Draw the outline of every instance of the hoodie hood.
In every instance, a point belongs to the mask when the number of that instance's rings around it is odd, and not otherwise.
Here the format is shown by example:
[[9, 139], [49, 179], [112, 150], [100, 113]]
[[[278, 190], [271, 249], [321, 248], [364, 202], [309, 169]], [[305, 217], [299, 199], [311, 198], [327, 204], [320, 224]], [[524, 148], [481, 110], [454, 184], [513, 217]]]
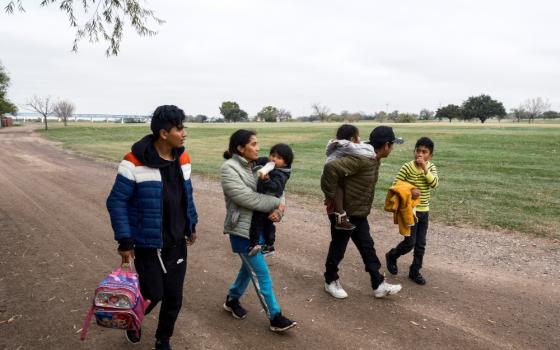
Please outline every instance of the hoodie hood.
[[279, 168], [274, 168], [273, 171], [278, 171], [283, 173], [288, 177], [286, 178], [290, 178], [290, 177], [292, 170], [290, 166], [285, 166], [287, 167]]
[[[169, 166], [172, 163], [160, 157], [154, 145], [155, 140], [153, 135], [147, 135], [140, 140], [132, 145], [131, 150], [135, 157], [141, 162], [145, 165], [151, 168], [161, 168]], [[186, 148], [183, 147], [172, 149], [173, 157], [176, 161], [179, 158]]]

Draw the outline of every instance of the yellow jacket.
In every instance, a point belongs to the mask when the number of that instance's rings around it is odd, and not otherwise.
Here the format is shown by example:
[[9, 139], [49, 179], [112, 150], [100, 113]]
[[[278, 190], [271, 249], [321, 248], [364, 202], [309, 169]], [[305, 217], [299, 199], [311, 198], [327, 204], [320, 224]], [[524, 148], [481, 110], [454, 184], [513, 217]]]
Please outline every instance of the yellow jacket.
[[411, 231], [410, 227], [414, 225], [417, 221], [414, 209], [420, 202], [420, 197], [412, 200], [412, 189], [416, 189], [417, 187], [407, 182], [399, 180], [388, 190], [384, 208], [386, 211], [394, 213], [394, 223], [398, 225], [400, 234], [404, 236], [410, 236]]

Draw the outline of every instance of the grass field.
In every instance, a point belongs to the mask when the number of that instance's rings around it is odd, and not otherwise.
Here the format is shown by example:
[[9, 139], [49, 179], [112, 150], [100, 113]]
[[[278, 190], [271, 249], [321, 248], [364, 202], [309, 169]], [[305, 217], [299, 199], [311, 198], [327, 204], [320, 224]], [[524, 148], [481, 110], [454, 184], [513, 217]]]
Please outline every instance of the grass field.
[[[431, 219], [450, 224], [469, 224], [489, 228], [500, 228], [553, 237], [560, 237], [560, 180], [560, 125], [495, 124], [491, 125], [434, 123], [430, 124], [392, 124], [397, 134], [406, 140], [404, 145], [396, 145], [391, 156], [383, 161], [376, 193], [375, 208], [380, 209], [387, 190], [402, 164], [411, 159], [415, 140], [421, 136], [430, 136], [435, 142], [434, 162], [440, 172], [440, 187], [432, 193]], [[291, 123], [273, 124], [245, 123], [241, 124], [189, 124], [186, 146], [193, 160], [193, 171], [200, 175], [217, 178], [223, 152], [227, 146], [229, 136], [236, 128], [249, 128], [257, 131], [262, 155], [266, 155], [270, 146], [278, 142], [288, 143], [293, 147], [296, 157], [293, 167], [293, 173], [287, 187], [289, 192], [321, 199], [319, 180], [324, 160], [324, 147], [328, 139], [332, 138], [339, 124]], [[65, 148], [84, 154], [114, 161], [120, 160], [131, 144], [150, 131], [148, 125], [135, 125], [95, 124], [88, 126], [84, 122], [83, 126], [53, 127], [46, 133], [48, 138], [63, 142]], [[377, 123], [357, 123], [364, 139]]]

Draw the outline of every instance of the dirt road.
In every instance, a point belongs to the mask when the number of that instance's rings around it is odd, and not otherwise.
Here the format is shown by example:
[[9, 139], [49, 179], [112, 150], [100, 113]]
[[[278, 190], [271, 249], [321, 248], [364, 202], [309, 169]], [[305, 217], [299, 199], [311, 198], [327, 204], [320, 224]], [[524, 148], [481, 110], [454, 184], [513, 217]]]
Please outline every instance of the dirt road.
[[[235, 320], [221, 308], [227, 288], [241, 262], [232, 254], [221, 228], [225, 210], [220, 185], [196, 176], [193, 180], [200, 219], [199, 239], [189, 252], [183, 309], [178, 321], [173, 342], [175, 349], [437, 349], [560, 349], [560, 242], [517, 234], [431, 224], [424, 272], [429, 283], [425, 286], [414, 285], [403, 273], [388, 280], [404, 284], [400, 295], [383, 300], [375, 300], [360, 258], [352, 243], [341, 266], [341, 280], [350, 296], [347, 300], [335, 300], [323, 291], [323, 266], [329, 238], [328, 225], [321, 206], [308, 200], [288, 195], [288, 211], [284, 222], [278, 226], [277, 256], [269, 260], [276, 292], [284, 313], [300, 323], [296, 329], [284, 335], [273, 334], [252, 290], [241, 300], [250, 313], [244, 321]], [[95, 285], [119, 262], [105, 206], [105, 200], [116, 174], [116, 164], [92, 160], [67, 153], [58, 146], [33, 135], [29, 127], [0, 129], [0, 349], [130, 349], [120, 331], [102, 329], [92, 325], [86, 342], [79, 342], [79, 334]], [[370, 219], [379, 256], [400, 240], [389, 214], [375, 210]], [[135, 349], [152, 348], [156, 319], [150, 314], [145, 323], [142, 344]], [[399, 259], [401, 271], [405, 271], [411, 257]], [[196, 168], [196, 155], [191, 155]]]

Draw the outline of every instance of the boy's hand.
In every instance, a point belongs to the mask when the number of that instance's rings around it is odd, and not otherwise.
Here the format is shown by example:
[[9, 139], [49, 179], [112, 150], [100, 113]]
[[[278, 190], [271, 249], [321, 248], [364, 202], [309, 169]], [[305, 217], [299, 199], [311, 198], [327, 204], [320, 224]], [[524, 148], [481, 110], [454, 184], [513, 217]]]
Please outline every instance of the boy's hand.
[[416, 188], [415, 188], [411, 190], [412, 198], [413, 199], [417, 199], [420, 195], [420, 191]]
[[427, 170], [426, 163], [422, 157], [420, 156], [416, 158], [416, 163], [419, 168], [423, 170], [424, 173], [427, 173]]
[[187, 246], [190, 246], [194, 244], [197, 238], [197, 236], [196, 232], [192, 232], [190, 238], [187, 238], [186, 243]]
[[132, 250], [122, 251], [118, 250], [118, 254], [121, 256], [122, 262], [121, 260], [121, 265], [124, 264], [129, 264], [134, 257], [134, 250]]
[[269, 175], [268, 174], [264, 174], [260, 173], [259, 175], [259, 179], [263, 181], [265, 181], [269, 179]]

